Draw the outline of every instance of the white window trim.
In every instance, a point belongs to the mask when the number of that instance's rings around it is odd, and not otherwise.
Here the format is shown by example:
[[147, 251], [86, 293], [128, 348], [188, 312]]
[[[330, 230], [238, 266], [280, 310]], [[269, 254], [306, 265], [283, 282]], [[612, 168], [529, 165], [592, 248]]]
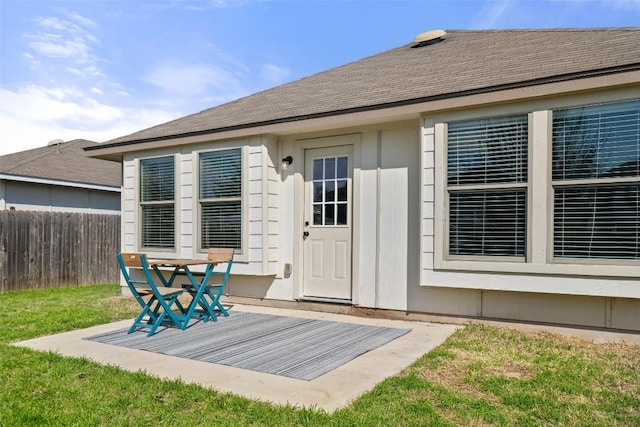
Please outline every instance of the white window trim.
[[[180, 223], [180, 211], [178, 208], [180, 200], [179, 182], [180, 170], [180, 158], [173, 152], [164, 152], [149, 156], [139, 157], [135, 159], [135, 172], [134, 181], [136, 229], [136, 246], [139, 252], [145, 253], [149, 258], [156, 257], [168, 257], [177, 258], [180, 246], [180, 235], [178, 226]], [[143, 160], [164, 157], [173, 157], [174, 163], [174, 248], [150, 248], [142, 246], [142, 208], [140, 194], [141, 190], [140, 181], [140, 162]]]
[[193, 232], [195, 235], [193, 252], [198, 255], [198, 258], [206, 256], [207, 250], [202, 248], [202, 236], [200, 231], [201, 217], [200, 181], [200, 155], [208, 152], [223, 151], [237, 149], [241, 149], [241, 173], [242, 185], [240, 201], [241, 201], [241, 238], [242, 250], [234, 252], [234, 262], [249, 262], [249, 216], [248, 212], [249, 206], [248, 194], [249, 182], [248, 164], [249, 146], [242, 144], [226, 144], [222, 146], [218, 145], [214, 148], [210, 148], [206, 147], [192, 152], [193, 160], [193, 204], [194, 208], [193, 213], [194, 218], [193, 225]]
[[[434, 270], [468, 271], [549, 275], [594, 276], [603, 277], [636, 278], [640, 275], [640, 261], [629, 260], [573, 259], [564, 259], [553, 258], [553, 190], [551, 178], [552, 134], [552, 115], [554, 109], [603, 103], [621, 102], [638, 98], [640, 94], [640, 90], [620, 91], [608, 96], [598, 93], [535, 102], [518, 107], [505, 106], [435, 115], [430, 120], [434, 125], [435, 158], [434, 175]], [[453, 121], [518, 114], [529, 113], [530, 117], [529, 168], [529, 185], [527, 207], [529, 217], [527, 221], [527, 256], [525, 262], [471, 257], [453, 259], [447, 256], [448, 232], [448, 210], [446, 192], [446, 145], [447, 123]], [[585, 289], [585, 294], [592, 294], [599, 291]]]

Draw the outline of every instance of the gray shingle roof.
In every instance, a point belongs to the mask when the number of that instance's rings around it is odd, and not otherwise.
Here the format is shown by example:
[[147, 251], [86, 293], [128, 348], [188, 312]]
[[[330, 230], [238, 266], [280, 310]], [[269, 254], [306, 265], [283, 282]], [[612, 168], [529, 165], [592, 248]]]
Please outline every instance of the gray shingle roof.
[[18, 176], [48, 179], [118, 187], [121, 187], [121, 165], [114, 162], [87, 157], [84, 151], [85, 147], [100, 145], [95, 142], [79, 139], [55, 145], [48, 146], [0, 156], [0, 173]]
[[629, 28], [530, 30], [448, 31], [442, 42], [415, 49], [411, 48], [412, 43], [308, 77], [248, 96], [244, 98], [110, 141], [108, 145], [227, 129], [355, 111], [448, 97], [475, 91], [489, 91], [511, 85], [540, 83], [547, 79], [560, 77], [566, 79], [577, 78], [586, 73], [619, 71], [624, 68], [640, 69], [640, 27]]

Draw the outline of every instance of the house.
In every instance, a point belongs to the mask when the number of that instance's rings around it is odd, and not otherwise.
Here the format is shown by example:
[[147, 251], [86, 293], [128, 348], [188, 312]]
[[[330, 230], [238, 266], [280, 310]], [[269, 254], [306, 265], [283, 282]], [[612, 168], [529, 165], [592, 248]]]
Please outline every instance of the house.
[[8, 209], [42, 211], [87, 212], [95, 213], [120, 214], [121, 184], [121, 166], [116, 163], [88, 157], [84, 151], [84, 147], [97, 146], [95, 142], [78, 139], [67, 142], [55, 140], [43, 147], [0, 156], [0, 210]]
[[154, 257], [204, 257], [207, 247], [233, 247], [238, 249], [229, 291], [232, 296], [278, 301], [320, 301], [376, 309], [441, 316], [501, 319], [640, 331], [640, 28], [472, 31], [429, 31], [403, 46], [86, 149], [92, 156], [123, 162], [123, 251], [143, 251]]

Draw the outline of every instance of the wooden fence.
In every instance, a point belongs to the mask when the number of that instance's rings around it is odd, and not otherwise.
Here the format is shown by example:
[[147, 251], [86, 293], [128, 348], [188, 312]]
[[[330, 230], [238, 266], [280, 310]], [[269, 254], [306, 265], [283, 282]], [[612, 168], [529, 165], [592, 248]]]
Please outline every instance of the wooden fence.
[[119, 281], [119, 272], [116, 260], [116, 254], [120, 249], [120, 215], [57, 212], [15, 211], [0, 211], [0, 292], [39, 288], [48, 288], [99, 283], [114, 283]]

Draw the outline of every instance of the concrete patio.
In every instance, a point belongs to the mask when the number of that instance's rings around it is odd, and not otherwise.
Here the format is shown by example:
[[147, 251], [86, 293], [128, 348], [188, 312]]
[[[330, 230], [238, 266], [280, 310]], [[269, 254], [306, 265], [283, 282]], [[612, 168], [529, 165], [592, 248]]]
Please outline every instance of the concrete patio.
[[234, 305], [233, 310], [240, 311], [377, 326], [412, 329], [409, 333], [369, 352], [359, 356], [338, 368], [311, 381], [301, 380], [206, 362], [198, 361], [90, 341], [83, 339], [101, 333], [129, 327], [132, 320], [127, 320], [20, 342], [15, 345], [43, 351], [52, 351], [70, 357], [85, 357], [98, 363], [112, 365], [133, 372], [142, 370], [153, 376], [170, 379], [180, 379], [187, 383], [194, 383], [223, 392], [229, 392], [249, 398], [283, 405], [288, 404], [307, 407], [313, 406], [332, 412], [344, 406], [386, 378], [395, 375], [425, 353], [440, 345], [459, 326], [447, 324], [366, 318], [338, 314], [248, 305]]

